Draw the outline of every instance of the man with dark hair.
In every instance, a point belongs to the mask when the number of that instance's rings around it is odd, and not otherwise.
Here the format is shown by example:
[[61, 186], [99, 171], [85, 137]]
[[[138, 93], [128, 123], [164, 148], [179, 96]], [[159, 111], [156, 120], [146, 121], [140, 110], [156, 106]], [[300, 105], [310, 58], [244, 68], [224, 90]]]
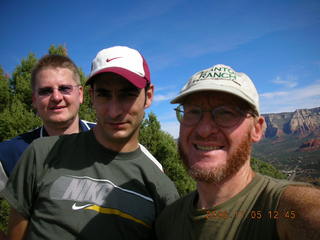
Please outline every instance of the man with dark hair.
[[182, 160], [189, 173], [197, 181], [197, 190], [178, 200], [163, 211], [156, 223], [156, 232], [158, 239], [165, 240], [214, 239], [218, 240], [241, 239], [251, 240], [256, 239], [320, 239], [320, 190], [303, 183], [291, 182], [267, 177], [253, 171], [250, 165], [252, 143], [259, 141], [263, 135], [265, 123], [263, 118], [259, 113], [259, 97], [256, 89], [250, 78], [244, 73], [235, 72], [231, 67], [220, 64], [194, 74], [178, 95], [170, 102], [180, 104], [175, 110], [180, 124], [179, 149]]
[[153, 98], [154, 88], [150, 81], [150, 74], [148, 66], [144, 58], [137, 50], [121, 46], [117, 46], [101, 50], [93, 60], [90, 76], [86, 83], [91, 86], [90, 93], [93, 107], [97, 116], [97, 124], [92, 130], [76, 134], [44, 138], [40, 140], [35, 140], [24, 153], [2, 193], [13, 209], [9, 224], [8, 236], [13, 240], [28, 239], [134, 239], [152, 239], [154, 235], [154, 221], [164, 207], [178, 198], [178, 193], [173, 183], [152, 160], [144, 148], [140, 146], [138, 140], [140, 125], [144, 117], [144, 110], [150, 106]]
[[0, 192], [4, 187], [8, 178], [23, 152], [33, 140], [46, 136], [52, 136], [75, 133], [82, 131], [89, 131], [95, 124], [79, 119], [78, 113], [80, 105], [83, 101], [83, 88], [80, 83], [80, 76], [77, 67], [69, 57], [58, 55], [44, 55], [38, 62], [32, 71], [31, 77], [32, 99], [32, 103], [38, 115], [43, 120], [43, 126], [37, 128], [31, 131], [22, 134], [10, 140], [0, 143]]

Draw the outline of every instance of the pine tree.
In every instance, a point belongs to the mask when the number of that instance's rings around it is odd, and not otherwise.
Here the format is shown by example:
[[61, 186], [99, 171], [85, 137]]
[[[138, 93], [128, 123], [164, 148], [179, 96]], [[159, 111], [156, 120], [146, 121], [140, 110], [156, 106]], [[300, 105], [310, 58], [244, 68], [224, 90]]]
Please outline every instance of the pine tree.
[[26, 105], [21, 102], [18, 96], [14, 96], [9, 106], [0, 113], [0, 141], [6, 140], [33, 129], [41, 124], [41, 120], [34, 113], [31, 108], [26, 107]]
[[52, 44], [49, 49], [48, 52], [48, 54], [53, 55], [57, 55], [68, 56], [68, 53], [66, 47], [62, 46], [63, 45], [58, 45], [56, 48], [55, 45]]
[[2, 66], [0, 66], [0, 113], [8, 106], [10, 98], [10, 92], [11, 94], [9, 87], [9, 76], [5, 75]]
[[25, 104], [27, 108], [31, 109], [32, 100], [31, 81], [30, 83], [31, 77], [31, 72], [37, 61], [36, 56], [32, 53], [30, 53], [26, 59], [22, 59], [21, 64], [16, 67], [12, 75], [12, 79], [11, 82], [12, 86], [15, 96], [17, 96], [21, 102]]
[[195, 189], [195, 183], [193, 179], [189, 177], [184, 168], [178, 154], [177, 149], [177, 145], [173, 137], [169, 134], [161, 130], [160, 124], [155, 114], [151, 112], [148, 116], [144, 121], [141, 127], [139, 140], [141, 144], [143, 144], [163, 166], [165, 172], [168, 176], [175, 184], [180, 194], [184, 195], [191, 191]]
[[89, 91], [89, 86], [85, 86], [86, 79], [87, 79], [81, 68], [79, 68], [79, 69], [81, 84], [83, 87], [84, 95], [84, 99], [83, 103], [80, 107], [79, 115], [81, 119], [84, 119], [88, 121], [94, 122], [96, 121], [96, 117], [94, 109], [92, 107]]

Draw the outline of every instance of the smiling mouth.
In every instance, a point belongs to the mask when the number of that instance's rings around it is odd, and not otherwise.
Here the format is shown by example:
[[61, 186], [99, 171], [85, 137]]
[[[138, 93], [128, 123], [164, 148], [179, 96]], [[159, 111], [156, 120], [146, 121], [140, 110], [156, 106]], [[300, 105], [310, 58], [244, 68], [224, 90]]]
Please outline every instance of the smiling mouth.
[[53, 110], [57, 110], [65, 108], [65, 106], [54, 106], [56, 107], [51, 107], [48, 109]]
[[204, 151], [211, 151], [223, 149], [223, 146], [205, 146], [196, 144], [194, 145], [197, 150]]

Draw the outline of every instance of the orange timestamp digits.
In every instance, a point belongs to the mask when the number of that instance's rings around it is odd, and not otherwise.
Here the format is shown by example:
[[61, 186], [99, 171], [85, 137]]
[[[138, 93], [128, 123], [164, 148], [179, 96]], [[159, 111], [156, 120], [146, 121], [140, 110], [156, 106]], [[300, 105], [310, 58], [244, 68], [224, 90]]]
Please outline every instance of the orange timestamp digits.
[[296, 217], [296, 211], [292, 211], [294, 210], [290, 211], [285, 211], [282, 213], [278, 211], [268, 211], [268, 215], [270, 219], [276, 219], [280, 218], [295, 219]]
[[258, 210], [252, 210], [246, 213], [245, 211], [238, 211], [233, 213], [228, 211], [211, 210], [207, 210], [205, 215], [206, 219], [213, 218], [225, 219], [232, 218], [242, 218], [244, 217], [256, 220], [265, 219], [280, 219], [278, 218], [295, 219], [297, 216], [296, 211], [292, 210], [283, 211], [273, 210], [264, 210], [266, 211]]
[[250, 213], [249, 217], [252, 219], [256, 219], [258, 220], [263, 218], [266, 217], [270, 219], [277, 219], [282, 218], [291, 219], [295, 219], [296, 217], [296, 211], [290, 210], [292, 211], [283, 211], [283, 212], [275, 210], [270, 210], [265, 214], [263, 214], [263, 211], [256, 210], [252, 210]]
[[219, 218], [226, 219], [230, 217], [229, 214], [229, 212], [227, 211], [214, 211], [216, 210], [210, 211], [208, 210], [206, 213], [206, 217], [207, 219], [212, 218]]

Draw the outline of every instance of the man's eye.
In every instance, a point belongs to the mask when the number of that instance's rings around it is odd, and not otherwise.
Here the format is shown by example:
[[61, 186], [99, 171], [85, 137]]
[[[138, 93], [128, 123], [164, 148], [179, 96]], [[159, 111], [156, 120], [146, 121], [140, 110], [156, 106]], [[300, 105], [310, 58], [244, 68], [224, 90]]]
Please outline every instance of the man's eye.
[[128, 97], [134, 97], [134, 98], [138, 97], [139, 93], [140, 92], [134, 91], [125, 91], [127, 92], [122, 92], [121, 95], [121, 97], [125, 98]]
[[98, 90], [94, 90], [96, 96], [101, 97], [105, 97], [111, 94], [110, 93], [110, 92], [107, 91], [102, 89], [96, 89]]
[[196, 115], [197, 115], [201, 114], [201, 110], [199, 109], [191, 109], [190, 110], [189, 109], [187, 113], [189, 114]]
[[64, 86], [60, 86], [59, 88], [59, 91], [63, 93], [68, 93], [72, 92], [72, 86], [66, 86], [68, 85]]
[[53, 92], [52, 88], [42, 88], [38, 90], [38, 94], [42, 96], [49, 95]]
[[225, 115], [234, 115], [234, 112], [229, 110], [220, 110], [222, 111], [218, 111], [218, 113]]
[[216, 117], [227, 118], [234, 118], [237, 114], [235, 110], [227, 108], [220, 108], [222, 109], [217, 109], [217, 111], [215, 113]]

